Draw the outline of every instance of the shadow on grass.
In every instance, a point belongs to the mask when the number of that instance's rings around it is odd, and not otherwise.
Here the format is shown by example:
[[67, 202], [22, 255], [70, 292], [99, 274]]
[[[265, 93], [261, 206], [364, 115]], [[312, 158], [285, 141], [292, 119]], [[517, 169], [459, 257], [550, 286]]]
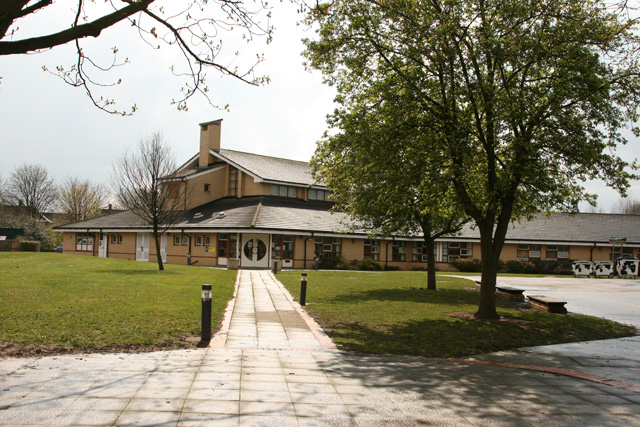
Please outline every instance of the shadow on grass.
[[440, 289], [436, 291], [428, 290], [426, 288], [409, 287], [405, 288], [385, 289], [374, 289], [341, 294], [333, 297], [328, 301], [335, 302], [339, 302], [350, 303], [358, 301], [403, 301], [419, 303], [473, 304], [477, 304], [479, 300], [479, 293], [466, 290], [448, 289]]
[[117, 275], [130, 276], [151, 276], [160, 274], [163, 275], [176, 275], [181, 274], [171, 271], [164, 270], [162, 271], [156, 269], [154, 270], [141, 270], [119, 269], [110, 269], [108, 270], [99, 270], [101, 273]]

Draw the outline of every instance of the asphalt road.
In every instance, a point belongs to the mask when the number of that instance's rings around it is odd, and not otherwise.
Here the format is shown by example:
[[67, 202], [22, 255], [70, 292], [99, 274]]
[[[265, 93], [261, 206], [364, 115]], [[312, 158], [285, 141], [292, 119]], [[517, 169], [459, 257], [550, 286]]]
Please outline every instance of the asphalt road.
[[563, 278], [551, 277], [498, 277], [499, 283], [525, 290], [525, 295], [540, 295], [568, 302], [565, 306], [569, 312], [596, 316], [635, 326], [640, 328], [640, 280], [632, 279]]

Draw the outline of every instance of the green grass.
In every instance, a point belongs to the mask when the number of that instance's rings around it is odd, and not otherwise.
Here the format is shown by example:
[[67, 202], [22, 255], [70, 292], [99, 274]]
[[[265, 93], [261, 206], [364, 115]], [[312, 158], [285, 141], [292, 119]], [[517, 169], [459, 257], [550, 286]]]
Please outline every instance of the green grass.
[[157, 264], [83, 256], [45, 253], [0, 253], [0, 343], [21, 345], [56, 346], [95, 350], [151, 347], [156, 348], [183, 346], [185, 337], [200, 334], [201, 320], [201, 306], [200, 293], [202, 283], [213, 284], [213, 327], [221, 321], [224, 310], [233, 293], [236, 272], [195, 267], [167, 265], [165, 272], [158, 271]]
[[[580, 315], [562, 315], [518, 310], [518, 304], [498, 299], [498, 312], [504, 319], [500, 321], [475, 320], [471, 315], [477, 310], [479, 292], [472, 289], [473, 282], [444, 275], [438, 275], [438, 291], [427, 291], [426, 286], [426, 272], [308, 272], [307, 309], [320, 323], [335, 343], [345, 350], [381, 354], [405, 354], [435, 357], [456, 357], [528, 346], [543, 345], [629, 336], [638, 333], [634, 328], [598, 318]], [[278, 274], [278, 278], [299, 301], [300, 272], [283, 272]], [[453, 317], [446, 313], [456, 313]]]

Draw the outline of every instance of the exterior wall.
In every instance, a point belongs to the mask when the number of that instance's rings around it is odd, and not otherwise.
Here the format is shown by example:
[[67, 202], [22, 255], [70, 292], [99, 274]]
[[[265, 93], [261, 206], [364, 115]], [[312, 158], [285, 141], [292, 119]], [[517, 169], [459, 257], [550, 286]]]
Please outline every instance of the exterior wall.
[[249, 175], [239, 172], [241, 179], [239, 180], [241, 184], [241, 196], [266, 195], [270, 195], [270, 184], [260, 183], [256, 183], [253, 178]]
[[[109, 233], [109, 241], [107, 249], [108, 257], [111, 258], [134, 260], [136, 259], [136, 245], [137, 233], [116, 233]], [[112, 243], [112, 236], [116, 236], [116, 244]], [[122, 236], [122, 243], [120, 243], [120, 236]]]
[[[197, 177], [187, 181], [187, 189], [188, 193], [187, 210], [226, 196], [228, 192], [228, 169], [226, 167]], [[209, 184], [209, 192], [204, 192], [204, 184]]]
[[349, 261], [354, 260], [360, 260], [364, 258], [364, 239], [342, 238], [342, 256]]

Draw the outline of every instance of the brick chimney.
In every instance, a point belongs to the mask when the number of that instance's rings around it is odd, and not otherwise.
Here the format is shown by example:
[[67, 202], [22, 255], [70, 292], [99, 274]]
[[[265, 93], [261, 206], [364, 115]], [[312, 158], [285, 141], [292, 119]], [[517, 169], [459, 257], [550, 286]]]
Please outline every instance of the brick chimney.
[[222, 119], [217, 120], [200, 124], [200, 146], [199, 165], [200, 167], [207, 166], [210, 162], [209, 157], [210, 159], [209, 150], [219, 151], [221, 143], [221, 125]]

